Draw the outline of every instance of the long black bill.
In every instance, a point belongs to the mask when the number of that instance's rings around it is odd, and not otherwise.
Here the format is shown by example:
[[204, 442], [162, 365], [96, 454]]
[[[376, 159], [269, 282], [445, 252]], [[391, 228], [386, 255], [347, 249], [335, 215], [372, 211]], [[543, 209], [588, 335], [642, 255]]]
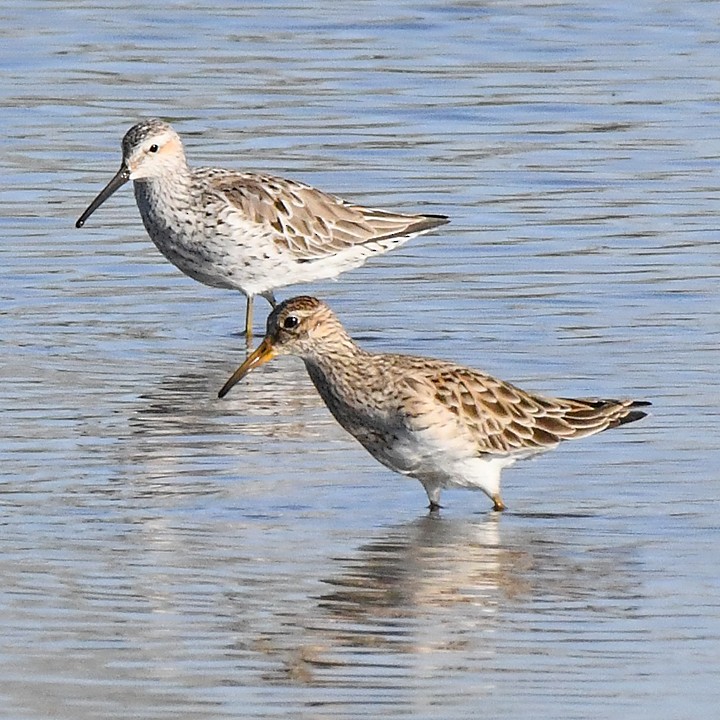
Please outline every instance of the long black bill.
[[123, 164], [118, 172], [92, 202], [80, 217], [75, 224], [76, 228], [81, 228], [93, 212], [99, 207], [117, 190], [130, 180], [130, 170]]

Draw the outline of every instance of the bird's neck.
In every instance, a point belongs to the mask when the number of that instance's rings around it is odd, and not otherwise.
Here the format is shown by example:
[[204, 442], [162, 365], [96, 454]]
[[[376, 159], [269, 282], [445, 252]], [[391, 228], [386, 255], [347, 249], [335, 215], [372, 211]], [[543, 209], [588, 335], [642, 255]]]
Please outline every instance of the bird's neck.
[[166, 172], [161, 177], [147, 178], [134, 181], [134, 191], [138, 206], [144, 218], [149, 215], [163, 214], [184, 208], [192, 201], [193, 191], [192, 174], [187, 164], [183, 162], [174, 167], [172, 172]]
[[368, 382], [372, 383], [373, 369], [372, 354], [364, 350], [348, 338], [334, 338], [332, 347], [323, 348], [321, 352], [317, 352], [303, 358], [310, 378], [320, 394], [331, 409], [341, 400], [351, 396], [354, 388], [361, 387]]

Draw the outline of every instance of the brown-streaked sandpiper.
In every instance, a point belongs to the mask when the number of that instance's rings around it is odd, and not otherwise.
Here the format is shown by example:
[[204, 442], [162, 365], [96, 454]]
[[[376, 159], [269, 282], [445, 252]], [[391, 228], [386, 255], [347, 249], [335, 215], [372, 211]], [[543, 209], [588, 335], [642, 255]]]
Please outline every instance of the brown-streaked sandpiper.
[[228, 380], [218, 395], [222, 397], [251, 370], [279, 355], [296, 355], [303, 360], [314, 385], [335, 419], [380, 462], [398, 473], [419, 479], [427, 493], [432, 511], [439, 508], [441, 489], [448, 487], [480, 489], [491, 498], [495, 511], [506, 509], [500, 494], [500, 472], [518, 460], [552, 449], [562, 441], [586, 436], [644, 418], [646, 401], [589, 398], [577, 399], [556, 398], [531, 393], [481, 372], [438, 359], [369, 352], [356, 345], [328, 305], [313, 297], [299, 296], [281, 303], [269, 314], [265, 339]]

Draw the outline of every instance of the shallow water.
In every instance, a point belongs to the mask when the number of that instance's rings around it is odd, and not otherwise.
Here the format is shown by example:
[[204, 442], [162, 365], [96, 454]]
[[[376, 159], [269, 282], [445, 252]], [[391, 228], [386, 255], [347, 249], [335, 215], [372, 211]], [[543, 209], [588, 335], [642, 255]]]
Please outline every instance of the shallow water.
[[[720, 701], [720, 583], [717, 572], [719, 440], [717, 242], [720, 12], [714, 2], [585, 5], [571, 2], [397, 3], [169, 3], [160, 11], [130, 0], [124, 4], [8, 2], [0, 10], [3, 189], [0, 197], [2, 353], [0, 604], [0, 700], [7, 718], [287, 718], [434, 717], [675, 718], [713, 716]], [[337, 280], [277, 293], [311, 292], [329, 300], [354, 336], [370, 348], [447, 357], [548, 393], [649, 398], [654, 404], [651, 418], [512, 467], [504, 476], [505, 515], [493, 515], [481, 494], [446, 491], [441, 517], [426, 517], [422, 487], [385, 471], [332, 422], [297, 361], [284, 358], [257, 372], [220, 402], [215, 393], [244, 355], [242, 297], [194, 284], [160, 258], [142, 229], [129, 187], [116, 195], [78, 232], [72, 223], [119, 166], [119, 138], [138, 117], [155, 115], [169, 118], [183, 135], [191, 162], [264, 170], [303, 180], [362, 202], [451, 215], [453, 223]]]

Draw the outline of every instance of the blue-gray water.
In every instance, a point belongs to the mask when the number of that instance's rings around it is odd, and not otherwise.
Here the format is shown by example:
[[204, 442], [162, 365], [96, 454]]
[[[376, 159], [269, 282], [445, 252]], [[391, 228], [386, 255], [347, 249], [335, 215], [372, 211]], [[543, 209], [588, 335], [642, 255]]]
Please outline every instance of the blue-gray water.
[[[403, 2], [109, 3], [5, 2], [0, 10], [1, 228], [0, 701], [3, 717], [15, 719], [186, 718], [712, 718], [720, 702], [719, 440], [718, 163], [720, 156], [720, 9], [716, 2]], [[505, 472], [506, 515], [494, 516], [480, 493], [446, 492], [441, 517], [426, 517], [423, 488], [382, 468], [333, 423], [296, 360], [282, 359], [256, 373], [220, 402], [215, 393], [243, 357], [243, 298], [189, 281], [160, 257], [146, 237], [128, 187], [116, 195], [79, 231], [73, 222], [118, 167], [121, 135], [141, 116], [169, 118], [184, 137], [191, 162], [268, 171], [303, 180], [370, 205], [450, 214], [453, 223], [334, 281], [296, 288], [326, 298], [366, 347], [451, 358], [547, 393], [649, 398], [654, 414], [640, 423], [579, 442]]]

